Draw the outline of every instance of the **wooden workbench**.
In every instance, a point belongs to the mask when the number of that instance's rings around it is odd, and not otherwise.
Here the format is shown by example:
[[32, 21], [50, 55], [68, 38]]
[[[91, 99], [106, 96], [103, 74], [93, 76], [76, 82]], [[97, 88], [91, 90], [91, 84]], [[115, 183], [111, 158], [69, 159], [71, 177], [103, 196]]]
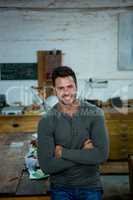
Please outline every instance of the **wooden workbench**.
[[[121, 113], [114, 109], [108, 108], [110, 109], [105, 108], [104, 110], [105, 114], [105, 119], [107, 128], [109, 133], [110, 145], [110, 150], [109, 159], [112, 160], [127, 160], [128, 158], [128, 154], [133, 154], [133, 109], [131, 109], [127, 110], [127, 113]], [[0, 115], [0, 134], [3, 133], [11, 133], [26, 132], [24, 133], [36, 132], [38, 123], [42, 115], [30, 115], [26, 114], [24, 115], [20, 115], [14, 116], [16, 115], [8, 116], [4, 116]]]
[[23, 199], [30, 199], [31, 195], [35, 197], [31, 199], [38, 199], [37, 196], [39, 196], [39, 199], [44, 199], [48, 200], [49, 198], [49, 182], [48, 178], [43, 180], [29, 180], [27, 171], [25, 170], [24, 159], [25, 155], [28, 150], [28, 147], [30, 142], [33, 137], [32, 133], [12, 133], [8, 134], [0, 134], [0, 199], [7, 199], [7, 197], [10, 197], [9, 200], [16, 198]]

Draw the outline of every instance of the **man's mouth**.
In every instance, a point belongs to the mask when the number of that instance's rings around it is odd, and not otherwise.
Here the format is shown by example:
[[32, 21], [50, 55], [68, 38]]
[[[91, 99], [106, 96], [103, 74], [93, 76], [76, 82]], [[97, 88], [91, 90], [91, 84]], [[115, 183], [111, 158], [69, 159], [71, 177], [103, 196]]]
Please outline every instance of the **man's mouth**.
[[68, 100], [71, 99], [71, 96], [63, 96], [63, 98]]

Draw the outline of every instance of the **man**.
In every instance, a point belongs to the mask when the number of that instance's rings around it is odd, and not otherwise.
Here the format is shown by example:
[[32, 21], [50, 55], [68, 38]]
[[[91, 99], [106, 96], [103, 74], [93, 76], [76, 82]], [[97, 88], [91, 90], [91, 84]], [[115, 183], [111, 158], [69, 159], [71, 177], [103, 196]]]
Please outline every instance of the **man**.
[[62, 67], [58, 67], [53, 71], [52, 78], [54, 88], [59, 101], [41, 120], [38, 127], [38, 153], [40, 165], [41, 169], [50, 174], [51, 192], [51, 198], [54, 200], [98, 200], [102, 199], [102, 185], [100, 179], [99, 164], [106, 160], [108, 156], [108, 139], [106, 129], [104, 123], [104, 117], [103, 113], [100, 108], [97, 107], [84, 101], [81, 101], [76, 98], [77, 88], [77, 82], [75, 74], [71, 68], [64, 66], [60, 66]]

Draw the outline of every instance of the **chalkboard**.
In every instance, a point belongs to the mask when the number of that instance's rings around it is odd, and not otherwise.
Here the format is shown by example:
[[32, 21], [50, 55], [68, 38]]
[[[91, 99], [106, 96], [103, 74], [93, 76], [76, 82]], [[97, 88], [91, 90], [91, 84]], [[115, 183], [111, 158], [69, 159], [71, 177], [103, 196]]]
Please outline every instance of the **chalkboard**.
[[36, 80], [37, 78], [37, 64], [35, 63], [4, 63], [0, 64], [0, 79], [3, 80]]

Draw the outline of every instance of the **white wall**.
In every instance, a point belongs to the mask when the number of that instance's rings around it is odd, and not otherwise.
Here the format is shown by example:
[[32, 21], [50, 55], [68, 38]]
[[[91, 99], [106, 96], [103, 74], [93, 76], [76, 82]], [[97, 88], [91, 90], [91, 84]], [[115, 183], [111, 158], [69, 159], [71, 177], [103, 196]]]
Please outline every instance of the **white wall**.
[[[89, 78], [104, 80], [108, 80], [108, 86], [105, 88], [95, 88], [88, 94], [89, 98], [98, 98], [105, 100], [110, 97], [119, 90], [125, 86], [127, 86], [127, 97], [133, 98], [132, 82], [133, 75], [133, 71], [117, 71], [118, 41], [118, 16], [119, 12], [125, 12], [123, 11], [100, 11], [94, 12], [83, 9], [79, 10], [65, 9], [52, 9], [54, 10], [41, 11], [19, 10], [0, 10], [0, 63], [21, 62], [36, 62], [36, 51], [39, 50], [61, 49], [64, 54], [63, 64], [73, 67], [76, 73], [79, 81], [79, 94], [85, 95], [82, 91], [85, 87], [90, 88], [86, 83]], [[9, 102], [17, 101], [21, 100], [25, 104], [29, 104], [32, 100], [26, 100], [17, 92], [14, 93], [14, 97], [8, 94], [9, 87], [19, 86], [29, 87], [38, 83], [35, 81], [0, 81], [0, 93], [7, 93]]]

